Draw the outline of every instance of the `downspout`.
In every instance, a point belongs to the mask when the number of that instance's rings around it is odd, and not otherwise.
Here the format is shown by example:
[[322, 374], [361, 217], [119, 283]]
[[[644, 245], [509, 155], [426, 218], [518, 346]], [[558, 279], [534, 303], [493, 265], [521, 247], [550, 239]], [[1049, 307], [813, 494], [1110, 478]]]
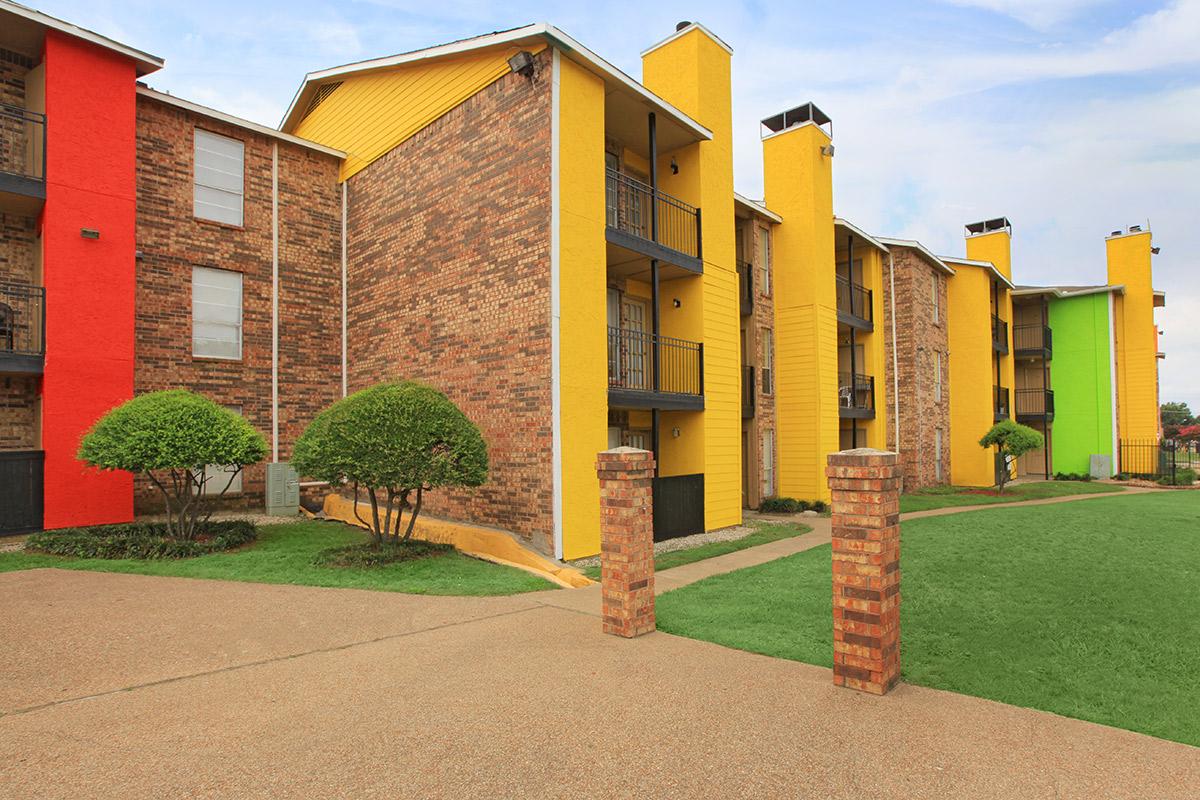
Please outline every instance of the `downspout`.
[[891, 316], [891, 323], [890, 327], [892, 356], [893, 382], [893, 399], [895, 423], [894, 452], [900, 454], [900, 409], [898, 385], [898, 363], [896, 329], [896, 311], [894, 273], [894, 255], [889, 251], [889, 282], [890, 286], [889, 301]]
[[279, 426], [278, 421], [279, 399], [278, 364], [279, 346], [279, 220], [278, 197], [278, 142], [273, 142], [272, 149], [272, 336], [271, 381], [272, 462], [276, 464], [279, 460]]
[[341, 209], [342, 213], [341, 226], [341, 389], [342, 397], [346, 397], [348, 385], [347, 368], [347, 317], [348, 301], [347, 278], [348, 274], [347, 237], [348, 181], [342, 181], [342, 188]]
[[[656, 394], [660, 391], [661, 385], [660, 313], [660, 287], [659, 264], [657, 259], [651, 259], [650, 264], [651, 270], [653, 354], [653, 389]], [[655, 242], [659, 242], [658, 223], [658, 201], [656, 116], [652, 111], [648, 117], [648, 134], [649, 178], [652, 191], [650, 209], [651, 240]], [[654, 476], [659, 477], [661, 460], [659, 451], [660, 445], [659, 441], [661, 426], [660, 411], [657, 405], [652, 409], [652, 425], [651, 438], [655, 461]]]

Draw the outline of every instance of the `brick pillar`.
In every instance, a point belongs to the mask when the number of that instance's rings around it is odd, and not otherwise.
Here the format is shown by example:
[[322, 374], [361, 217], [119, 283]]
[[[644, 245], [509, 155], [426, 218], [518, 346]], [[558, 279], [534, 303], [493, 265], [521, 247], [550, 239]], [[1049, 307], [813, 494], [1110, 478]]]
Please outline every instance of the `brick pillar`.
[[826, 473], [832, 494], [832, 549], [834, 641], [834, 683], [839, 685], [882, 696], [900, 680], [900, 579], [899, 488], [901, 471], [897, 454], [866, 448], [830, 454]]
[[603, 632], [630, 638], [652, 632], [656, 629], [654, 605], [654, 576], [652, 479], [655, 465], [651, 452], [629, 447], [620, 447], [599, 453], [597, 467], [600, 484], [601, 519], [601, 580]]

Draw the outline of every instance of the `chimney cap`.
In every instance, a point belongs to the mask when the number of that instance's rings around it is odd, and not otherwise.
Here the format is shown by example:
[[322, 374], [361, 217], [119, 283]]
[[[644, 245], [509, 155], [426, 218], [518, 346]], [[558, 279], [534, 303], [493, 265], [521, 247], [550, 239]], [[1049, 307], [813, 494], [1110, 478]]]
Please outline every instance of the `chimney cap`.
[[1011, 236], [1012, 230], [1012, 226], [1009, 220], [1005, 217], [1000, 217], [968, 224], [965, 227], [967, 237], [992, 233], [998, 231], [1006, 231]]
[[676, 32], [681, 31], [693, 24], [691, 21], [684, 20], [677, 23], [675, 27]]
[[796, 125], [811, 122], [825, 129], [832, 139], [832, 121], [830, 117], [819, 109], [814, 103], [809, 102], [764, 119], [760, 123], [772, 133], [778, 133]]

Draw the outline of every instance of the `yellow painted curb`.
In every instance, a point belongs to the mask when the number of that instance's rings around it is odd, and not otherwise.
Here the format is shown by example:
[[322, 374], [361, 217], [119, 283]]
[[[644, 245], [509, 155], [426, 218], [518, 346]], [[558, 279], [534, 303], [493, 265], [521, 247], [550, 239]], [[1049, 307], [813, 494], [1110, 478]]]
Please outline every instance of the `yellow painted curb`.
[[[512, 537], [502, 531], [456, 522], [421, 516], [416, 523], [412, 537], [426, 541], [450, 544], [463, 553], [485, 560], [530, 572], [565, 588], [579, 588], [590, 585], [594, 582], [576, 569], [558, 564], [523, 546]], [[323, 508], [325, 517], [363, 528], [369, 527], [357, 519], [354, 512], [354, 501], [332, 493], [325, 497]], [[359, 514], [365, 519], [370, 519], [370, 503], [359, 501]]]

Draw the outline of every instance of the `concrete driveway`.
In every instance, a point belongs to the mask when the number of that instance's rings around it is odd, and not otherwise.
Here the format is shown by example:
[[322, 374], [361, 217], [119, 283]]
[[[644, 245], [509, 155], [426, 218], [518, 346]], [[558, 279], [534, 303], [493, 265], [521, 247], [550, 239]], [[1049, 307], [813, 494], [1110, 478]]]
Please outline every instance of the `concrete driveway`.
[[826, 669], [747, 654], [659, 633], [632, 642], [603, 636], [592, 613], [553, 605], [565, 596], [554, 592], [507, 598], [430, 598], [371, 592], [46, 570], [1, 574], [0, 797], [599, 797], [1194, 798], [1200, 785], [1200, 749], [997, 703], [906, 685], [882, 700], [835, 688]]

